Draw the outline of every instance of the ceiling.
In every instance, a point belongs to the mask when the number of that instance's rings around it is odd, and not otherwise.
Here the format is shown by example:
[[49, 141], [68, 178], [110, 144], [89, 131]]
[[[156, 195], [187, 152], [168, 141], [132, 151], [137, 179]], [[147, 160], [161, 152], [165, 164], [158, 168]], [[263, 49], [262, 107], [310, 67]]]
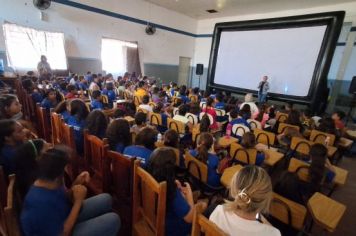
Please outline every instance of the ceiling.
[[[299, 9], [329, 5], [348, 2], [355, 2], [356, 0], [144, 0], [160, 6], [186, 15], [198, 19], [204, 19], [220, 17], [240, 15], [253, 14], [286, 10], [293, 9]], [[214, 9], [219, 12], [211, 14], [205, 11], [210, 9]]]

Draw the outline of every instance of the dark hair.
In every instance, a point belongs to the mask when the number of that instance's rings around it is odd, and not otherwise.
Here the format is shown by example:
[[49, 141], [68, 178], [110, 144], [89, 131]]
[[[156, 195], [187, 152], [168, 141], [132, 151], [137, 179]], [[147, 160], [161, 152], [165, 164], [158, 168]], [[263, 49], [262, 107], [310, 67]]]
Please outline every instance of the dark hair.
[[172, 204], [176, 194], [176, 188], [175, 178], [176, 180], [175, 169], [176, 155], [173, 149], [166, 147], [162, 147], [156, 149], [151, 155], [148, 162], [147, 166], [147, 170], [151, 175], [157, 182], [161, 182], [166, 181], [167, 185], [167, 193], [166, 195], [167, 199], [166, 203], [168, 207], [168, 205]]
[[2, 148], [5, 143], [5, 138], [11, 135], [15, 130], [16, 121], [9, 119], [3, 119], [5, 120], [0, 120], [0, 149]]
[[311, 162], [309, 172], [311, 186], [314, 187], [314, 191], [319, 191], [319, 189], [323, 179], [325, 170], [325, 166], [327, 155], [327, 149], [324, 145], [320, 144], [317, 143], [312, 146], [310, 150], [310, 154]]
[[224, 95], [220, 92], [215, 96], [217, 97], [215, 97], [217, 101], [222, 102], [224, 97]]
[[288, 117], [286, 121], [286, 123], [292, 125], [301, 126], [300, 118], [300, 114], [299, 111], [295, 110], [291, 110], [288, 115]]
[[261, 122], [263, 119], [263, 117], [267, 109], [267, 105], [265, 103], [261, 105], [259, 109], [259, 112], [256, 118], [256, 120]]
[[200, 111], [200, 106], [198, 102], [193, 102], [191, 103], [190, 104], [190, 113], [195, 114], [199, 114], [201, 110]]
[[122, 109], [118, 108], [114, 110], [113, 114], [113, 118], [123, 118], [126, 114], [126, 112]]
[[56, 147], [48, 150], [44, 153], [42, 155], [39, 161], [38, 162], [39, 169], [38, 174], [38, 178], [41, 179], [46, 180], [53, 181], [62, 176], [63, 176], [65, 167], [68, 163], [69, 162], [69, 158], [68, 149], [64, 147], [58, 146]]
[[71, 109], [70, 113], [73, 117], [74, 115], [78, 121], [85, 120], [88, 115], [89, 112], [87, 107], [83, 101], [79, 99], [73, 99], [70, 104]]
[[60, 102], [59, 102], [56, 107], [55, 107], [53, 111], [56, 113], [60, 114], [61, 113], [67, 110], [67, 102], [68, 101], [64, 100]]
[[236, 109], [232, 109], [230, 112], [230, 116], [232, 119], [236, 119], [237, 118], [239, 113], [238, 109], [234, 108]]
[[194, 95], [198, 95], [200, 89], [198, 88], [200, 87], [194, 87], [193, 90], [192, 90]]
[[155, 148], [155, 143], [157, 140], [157, 134], [158, 132], [149, 127], [144, 127], [146, 128], [141, 129], [139, 133], [136, 135], [135, 144], [137, 145], [141, 145], [147, 148], [147, 149], [154, 150]]
[[209, 150], [212, 146], [214, 141], [213, 137], [210, 133], [206, 132], [200, 134], [199, 139], [197, 150], [198, 154], [197, 154], [196, 158], [206, 164], [207, 164], [208, 160], [208, 152]]
[[32, 80], [27, 78], [26, 76], [25, 79], [21, 82], [22, 86], [27, 92], [28, 93], [32, 93], [33, 88], [33, 84]]
[[206, 112], [202, 117], [200, 121], [200, 124], [199, 129], [201, 133], [204, 132], [209, 132], [210, 130], [209, 128], [211, 124], [210, 125], [210, 120], [208, 115], [207, 114]]
[[141, 88], [145, 85], [145, 82], [144, 81], [140, 81], [138, 84], [138, 87]]
[[76, 89], [75, 85], [69, 84], [66, 86], [66, 90], [69, 92], [73, 92], [72, 91], [76, 90]]
[[162, 102], [159, 102], [154, 106], [153, 111], [155, 113], [161, 113], [163, 106], [164, 106]]
[[270, 107], [269, 112], [269, 118], [272, 119], [276, 117], [275, 110], [275, 108], [274, 107]]
[[211, 107], [214, 102], [214, 99], [210, 97], [208, 97], [206, 101], [206, 105], [207, 107]]
[[159, 87], [154, 87], [153, 90], [153, 94], [158, 94], [160, 90]]
[[187, 114], [188, 108], [187, 110], [187, 105], [183, 104], [179, 106], [178, 111], [179, 115], [185, 116], [186, 112]]
[[241, 145], [244, 147], [248, 149], [249, 148], [254, 148], [256, 144], [256, 142], [254, 133], [250, 132], [248, 132], [244, 134], [242, 138]]
[[29, 141], [22, 144], [16, 148], [14, 156], [14, 160], [16, 168], [15, 170], [16, 178], [16, 186], [21, 198], [23, 200], [30, 187], [36, 179], [38, 174], [38, 166], [37, 161], [40, 155], [45, 142], [41, 139], [37, 139]]
[[12, 103], [18, 99], [17, 96], [10, 94], [5, 94], [0, 97], [0, 119], [10, 118], [12, 117], [8, 117], [7, 111], [8, 107], [10, 107]]
[[147, 115], [145, 113], [141, 112], [137, 112], [135, 115], [135, 121], [136, 125], [141, 125], [145, 123], [146, 123], [147, 119]]
[[108, 120], [104, 113], [100, 110], [92, 110], [88, 115], [86, 119], [86, 127], [91, 135], [94, 135], [102, 139], [105, 132], [108, 125]]
[[115, 148], [118, 143], [122, 143], [125, 147], [131, 144], [130, 126], [128, 121], [124, 119], [116, 119], [109, 124], [106, 131], [106, 136], [108, 139], [110, 147], [111, 150], [115, 150]]
[[186, 94], [186, 86], [181, 86], [179, 90], [179, 94], [183, 96], [187, 95]]
[[178, 148], [179, 144], [179, 135], [176, 131], [172, 129], [168, 129], [164, 134], [164, 145], [167, 146], [171, 147]]
[[92, 98], [95, 99], [100, 98], [101, 94], [102, 93], [98, 90], [94, 90], [93, 92], [92, 90]]
[[324, 118], [322, 118], [318, 127], [318, 131], [319, 130], [326, 133], [335, 134], [336, 136], [337, 132], [336, 128], [335, 123], [332, 118], [328, 117]]
[[142, 98], [142, 103], [144, 104], [148, 104], [149, 103], [149, 99], [150, 99], [148, 95], [144, 95]]
[[308, 117], [308, 118], [312, 116], [312, 111], [308, 108], [303, 111], [304, 116]]
[[341, 120], [345, 117], [345, 113], [344, 112], [339, 110], [340, 111], [335, 111], [334, 114], [336, 114], [340, 119]]

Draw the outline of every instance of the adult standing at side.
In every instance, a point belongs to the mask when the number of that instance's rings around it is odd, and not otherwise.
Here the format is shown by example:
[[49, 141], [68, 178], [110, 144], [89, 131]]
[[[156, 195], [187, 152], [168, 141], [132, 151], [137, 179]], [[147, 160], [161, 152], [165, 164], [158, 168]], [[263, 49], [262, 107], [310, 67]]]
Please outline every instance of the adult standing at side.
[[44, 80], [49, 80], [51, 76], [52, 72], [51, 68], [49, 64], [45, 55], [41, 55], [41, 59], [37, 66], [38, 74], [39, 72], [39, 77], [41, 81]]
[[269, 82], [266, 80], [268, 80], [268, 76], [263, 76], [262, 81], [261, 80], [258, 86], [259, 91], [258, 92], [258, 102], [260, 103], [264, 103], [266, 102], [267, 94], [269, 90]]

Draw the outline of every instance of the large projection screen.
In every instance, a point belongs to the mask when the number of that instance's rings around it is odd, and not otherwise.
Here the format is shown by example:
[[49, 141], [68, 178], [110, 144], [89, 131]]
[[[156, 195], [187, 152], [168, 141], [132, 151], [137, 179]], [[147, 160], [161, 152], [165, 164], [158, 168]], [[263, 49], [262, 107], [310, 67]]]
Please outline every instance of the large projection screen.
[[270, 88], [267, 98], [310, 105], [312, 109], [323, 103], [327, 103], [328, 92], [327, 83], [327, 77], [337, 42], [346, 12], [338, 11], [305, 15], [247, 21], [227, 22], [215, 24], [209, 64], [207, 90], [229, 91], [233, 93], [243, 94], [251, 92], [257, 95], [259, 82], [264, 75], [269, 76]]
[[307, 96], [309, 91], [316, 64], [324, 36], [327, 26], [319, 26], [281, 29], [238, 31], [227, 31], [221, 33], [215, 72], [215, 83], [228, 86], [256, 90], [262, 76], [266, 74], [269, 78], [270, 92], [280, 94], [299, 96]]

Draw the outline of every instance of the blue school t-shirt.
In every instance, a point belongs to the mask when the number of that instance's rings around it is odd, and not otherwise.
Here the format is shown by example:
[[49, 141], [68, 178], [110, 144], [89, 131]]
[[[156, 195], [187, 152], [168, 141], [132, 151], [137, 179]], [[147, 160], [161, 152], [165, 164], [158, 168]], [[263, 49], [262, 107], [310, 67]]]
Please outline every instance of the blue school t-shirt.
[[114, 151], [121, 153], [123, 153], [125, 148], [125, 145], [122, 143], [117, 143], [115, 147]]
[[15, 148], [14, 146], [4, 145], [1, 150], [0, 157], [0, 165], [2, 165], [4, 169], [6, 176], [15, 172], [15, 162], [14, 160]]
[[80, 154], [84, 153], [83, 152], [84, 144], [84, 140], [83, 131], [86, 125], [86, 124], [85, 120], [78, 121], [76, 117], [71, 115], [68, 118], [66, 123], [71, 126], [73, 127], [74, 133], [74, 137], [76, 145], [77, 151]]
[[242, 118], [238, 118], [233, 120], [229, 123], [232, 125], [232, 126], [236, 124], [241, 124], [246, 126], [250, 129], [251, 128], [249, 123], [247, 122], [248, 121]]
[[[208, 163], [207, 161], [208, 171], [207, 184], [211, 186], [216, 187], [220, 186], [220, 179], [221, 175], [217, 173], [217, 171], [219, 163], [219, 159], [216, 155], [209, 153], [208, 156]], [[196, 150], [190, 150], [190, 154], [195, 157], [199, 154], [198, 153]]]
[[46, 98], [44, 99], [43, 99], [41, 103], [41, 107], [45, 108], [49, 110], [49, 109], [54, 108], [54, 106], [50, 100]]
[[114, 103], [112, 102], [116, 100], [116, 94], [113, 90], [109, 90], [105, 89], [102, 91], [102, 94], [108, 96], [109, 103]]
[[32, 98], [35, 103], [41, 103], [43, 99], [43, 97], [41, 93], [37, 92], [33, 92], [31, 95]]
[[221, 110], [225, 109], [225, 103], [223, 102], [218, 102], [215, 104], [215, 108], [218, 109], [223, 109]]
[[91, 102], [91, 106], [92, 110], [99, 109], [97, 110], [102, 110], [104, 108], [103, 103], [99, 102], [101, 101], [94, 100]]
[[143, 166], [145, 167], [147, 164], [149, 159], [152, 152], [152, 150], [146, 148], [141, 146], [136, 145], [132, 145], [125, 148], [123, 154], [126, 155], [133, 157], [135, 157], [141, 161]]
[[182, 99], [183, 103], [187, 103], [191, 101], [190, 100], [187, 96], [183, 95], [182, 95], [177, 96], [181, 99]]
[[21, 215], [20, 219], [22, 231], [25, 236], [31, 236], [35, 235], [37, 236], [62, 235], [64, 223], [69, 214], [71, 210], [71, 205], [69, 200], [63, 187], [53, 190], [48, 189], [40, 187], [32, 186], [27, 194], [25, 198]]
[[179, 189], [177, 189], [175, 195], [173, 202], [169, 203], [167, 210], [166, 209], [165, 235], [170, 236], [178, 236], [189, 235], [191, 231], [191, 224], [188, 223], [184, 221], [184, 217], [188, 214], [190, 210], [190, 206], [184, 198], [182, 194]]
[[64, 111], [61, 113], [60, 113], [65, 123], [67, 123], [70, 116], [69, 112], [66, 110]]

